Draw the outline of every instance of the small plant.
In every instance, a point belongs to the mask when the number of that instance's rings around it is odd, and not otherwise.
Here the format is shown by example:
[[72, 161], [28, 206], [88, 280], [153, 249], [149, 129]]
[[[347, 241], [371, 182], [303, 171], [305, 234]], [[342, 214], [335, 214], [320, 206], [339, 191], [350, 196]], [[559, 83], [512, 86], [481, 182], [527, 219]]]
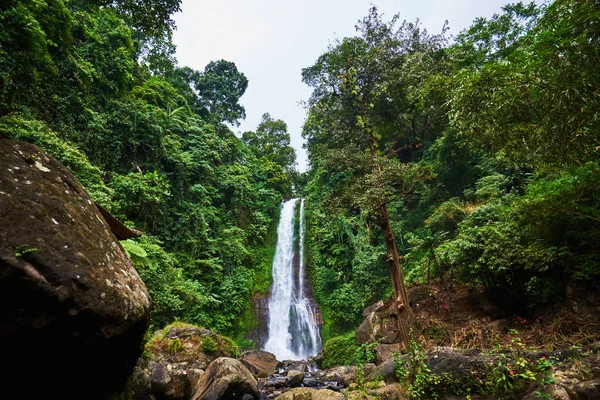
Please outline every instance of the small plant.
[[174, 339], [169, 339], [168, 348], [172, 355], [180, 351], [182, 347], [182, 344], [180, 339], [178, 338], [172, 338]]
[[354, 353], [353, 358], [353, 363], [360, 366], [366, 363], [371, 363], [375, 361], [375, 355], [374, 351], [379, 343], [377, 342], [368, 344], [366, 343], [361, 345]]
[[429, 397], [436, 399], [439, 395], [437, 388], [441, 380], [439, 376], [431, 372], [425, 361], [425, 355], [423, 345], [415, 339], [411, 331], [411, 336], [409, 346], [407, 350], [407, 356], [403, 360], [397, 353], [395, 356], [395, 366], [396, 374], [400, 382], [406, 387], [411, 398], [418, 399]]
[[39, 250], [35, 248], [28, 248], [28, 245], [19, 245], [21, 246], [16, 246], [14, 252], [15, 257], [18, 258], [23, 256], [27, 254]]
[[[546, 357], [542, 357], [536, 361], [537, 372], [536, 376], [536, 380], [539, 385], [542, 388], [547, 385], [555, 382], [552, 372], [554, 364], [553, 360], [546, 359]], [[543, 399], [552, 399], [552, 396], [550, 394], [542, 392], [539, 390], [534, 392], [537, 396]]]
[[216, 352], [219, 346], [216, 340], [210, 336], [207, 336], [202, 339], [201, 349], [206, 353], [209, 354]]

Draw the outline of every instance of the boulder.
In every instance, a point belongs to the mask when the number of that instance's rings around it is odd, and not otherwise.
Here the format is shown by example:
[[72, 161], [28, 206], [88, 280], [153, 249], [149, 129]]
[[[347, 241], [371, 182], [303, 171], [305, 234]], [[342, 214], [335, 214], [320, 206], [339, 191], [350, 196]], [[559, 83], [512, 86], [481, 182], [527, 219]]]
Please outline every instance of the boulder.
[[377, 307], [372, 306], [364, 310], [366, 311], [372, 308], [377, 311], [370, 312], [355, 332], [355, 336], [358, 344], [363, 344], [378, 341], [382, 341], [388, 344], [392, 343], [397, 340], [397, 319], [395, 315], [389, 312], [388, 308], [381, 305]]
[[593, 380], [591, 381], [587, 381], [581, 382], [570, 386], [564, 387], [572, 399], [579, 400], [587, 400], [600, 399], [600, 380]]
[[276, 358], [274, 354], [265, 351], [257, 350], [244, 352], [241, 356], [240, 360], [254, 375], [263, 375], [265, 376], [276, 372], [281, 364]]
[[365, 317], [369, 316], [371, 313], [376, 312], [384, 311], [387, 308], [383, 300], [381, 300], [364, 309], [362, 315]]
[[394, 357], [394, 354], [400, 352], [400, 346], [399, 342], [394, 344], [381, 344], [375, 347], [376, 353], [376, 364], [380, 364]]
[[[186, 365], [170, 364], [163, 362], [149, 362], [150, 391], [147, 393], [160, 393], [163, 399], [181, 400], [189, 398], [192, 393], [193, 383], [188, 379], [188, 375]], [[133, 393], [141, 394], [141, 390], [137, 390]]]
[[126, 254], [84, 188], [64, 166], [32, 144], [4, 139], [0, 141], [0, 273], [0, 352], [0, 385], [20, 388], [20, 398], [102, 398], [122, 388], [142, 350], [142, 338], [148, 326], [150, 303], [147, 290]]
[[220, 357], [213, 361], [201, 377], [198, 383], [198, 388], [192, 400], [208, 400], [231, 399], [231, 400], [253, 398], [258, 399], [260, 395], [257, 382], [250, 372], [244, 366], [240, 361], [232, 358]]
[[[189, 399], [196, 391], [201, 376], [212, 361], [221, 356], [232, 357], [236, 355], [236, 347], [230, 340], [207, 329], [183, 323], [177, 322], [156, 332], [146, 346], [146, 351], [137, 364], [134, 375], [137, 379], [131, 379], [127, 388], [129, 393], [133, 394], [135, 398], [145, 399], [154, 396], [161, 399], [178, 400]], [[150, 381], [152, 385], [146, 385], [145, 381]]]
[[303, 381], [305, 376], [304, 372], [296, 370], [291, 370], [287, 373], [286, 380], [286, 386], [291, 387], [297, 387], [301, 385]]
[[346, 386], [351, 383], [356, 381], [357, 370], [356, 366], [340, 366], [325, 370], [319, 371], [314, 375], [320, 380], [326, 382], [334, 382], [341, 383]]
[[345, 396], [340, 393], [327, 389], [318, 389], [320, 390], [309, 388], [295, 388], [281, 395], [276, 398], [278, 400], [343, 400]]
[[366, 399], [371, 400], [406, 400], [410, 398], [406, 392], [401, 385], [396, 383], [388, 385], [383, 384], [381, 387], [374, 389], [361, 390], [359, 391], [357, 390], [346, 393], [347, 399], [352, 400], [362, 400]]
[[[387, 384], [396, 383], [398, 382], [398, 378], [396, 372], [396, 364], [394, 358], [391, 358], [376, 366], [377, 367], [370, 372], [365, 374], [367, 381], [373, 381], [383, 379]], [[401, 357], [400, 362], [406, 361], [406, 355]]]

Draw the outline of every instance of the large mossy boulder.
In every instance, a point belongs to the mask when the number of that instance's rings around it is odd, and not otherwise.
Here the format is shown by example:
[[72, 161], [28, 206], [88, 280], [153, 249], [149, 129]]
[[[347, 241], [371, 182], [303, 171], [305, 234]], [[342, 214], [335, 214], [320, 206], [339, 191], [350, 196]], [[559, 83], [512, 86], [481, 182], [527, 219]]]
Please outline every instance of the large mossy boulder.
[[1, 138], [0, 145], [0, 355], [0, 383], [2, 387], [19, 388], [19, 398], [104, 398], [123, 384], [140, 354], [143, 336], [148, 326], [150, 302], [146, 288], [129, 259], [84, 188], [63, 165], [31, 144]]
[[200, 380], [211, 362], [220, 357], [235, 357], [238, 353], [238, 348], [230, 339], [203, 328], [179, 322], [177, 322], [156, 332], [146, 345], [146, 350], [138, 362], [137, 366], [128, 386], [128, 392], [132, 394], [135, 399], [147, 399], [156, 398], [172, 400], [179, 400], [190, 399], [196, 391]]

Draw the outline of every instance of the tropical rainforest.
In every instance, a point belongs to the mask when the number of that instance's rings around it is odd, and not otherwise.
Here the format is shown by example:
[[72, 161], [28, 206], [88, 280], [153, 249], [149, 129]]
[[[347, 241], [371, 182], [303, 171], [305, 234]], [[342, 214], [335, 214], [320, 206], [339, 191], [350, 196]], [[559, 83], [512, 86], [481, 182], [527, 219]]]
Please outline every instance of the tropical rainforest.
[[480, 18], [453, 38], [446, 29], [430, 34], [418, 23], [382, 16], [374, 6], [358, 24], [356, 36], [337, 39], [312, 65], [302, 69], [302, 80], [314, 90], [305, 104], [307, 116], [303, 129], [311, 167], [299, 174], [286, 123], [265, 113], [256, 130], [237, 135], [233, 131], [246, 114], [239, 101], [249, 82], [232, 61], [215, 60], [199, 71], [176, 63], [172, 14], [180, 10], [180, 0], [4, 0], [0, 8], [0, 132], [9, 137], [34, 143], [65, 164], [87, 189], [95, 201], [127, 225], [144, 232], [140, 239], [122, 241], [153, 298], [152, 325], [155, 330], [175, 320], [187, 321], [239, 339], [254, 323], [250, 311], [251, 294], [268, 292], [279, 204], [294, 195], [306, 198], [308, 264], [314, 294], [324, 314], [323, 339], [349, 332], [361, 322], [363, 307], [394, 295], [407, 328], [410, 324], [410, 299], [406, 295], [406, 285], [436, 282], [450, 290], [456, 282], [484, 292], [500, 306], [520, 315], [531, 315], [559, 304], [573, 290], [598, 292], [600, 279], [600, 7], [595, 0], [559, 0], [543, 5], [517, 3], [508, 5], [489, 19]]

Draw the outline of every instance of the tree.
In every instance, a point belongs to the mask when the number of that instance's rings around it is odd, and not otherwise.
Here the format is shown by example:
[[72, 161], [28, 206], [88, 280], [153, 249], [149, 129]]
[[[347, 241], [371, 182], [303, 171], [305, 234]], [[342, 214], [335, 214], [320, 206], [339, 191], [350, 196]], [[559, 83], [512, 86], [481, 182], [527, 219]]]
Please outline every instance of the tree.
[[[549, 5], [534, 27], [509, 29], [510, 31], [525, 32], [516, 42], [518, 46], [507, 46], [504, 51], [492, 57], [477, 68], [466, 67], [459, 71], [450, 102], [453, 124], [460, 133], [464, 141], [483, 146], [492, 152], [503, 150], [511, 160], [518, 163], [549, 168], [580, 164], [598, 157], [599, 124], [598, 87], [600, 80], [600, 61], [598, 54], [600, 31], [600, 5], [593, 1], [558, 0]], [[479, 26], [479, 30], [488, 31], [495, 27], [492, 22]], [[512, 13], [511, 9], [505, 9], [505, 13]], [[535, 15], [537, 11], [533, 10], [529, 13]]]
[[267, 113], [262, 115], [262, 119], [255, 132], [245, 132], [242, 137], [243, 140], [256, 156], [258, 158], [264, 157], [278, 164], [288, 171], [292, 169], [295, 162], [295, 152], [294, 148], [290, 146], [290, 136], [287, 130], [287, 124], [283, 121], [279, 119], [275, 120]]
[[341, 174], [334, 182], [328, 202], [330, 208], [356, 207], [376, 222], [383, 233], [386, 247], [386, 261], [391, 279], [398, 316], [399, 337], [404, 346], [408, 345], [412, 314], [407, 297], [399, 253], [389, 215], [389, 205], [412, 192], [419, 184], [431, 177], [430, 170], [410, 161], [412, 156], [402, 158], [401, 153], [406, 146], [415, 148], [435, 131], [430, 114], [418, 105], [418, 90], [411, 91], [409, 82], [420, 82], [415, 76], [431, 69], [437, 64], [425, 62], [418, 63], [423, 70], [415, 71], [412, 66], [414, 60], [436, 59], [444, 41], [443, 35], [430, 36], [416, 24], [404, 22], [396, 29], [397, 16], [389, 23], [384, 23], [374, 6], [369, 15], [356, 26], [361, 37], [343, 39], [321, 56], [313, 66], [303, 70], [303, 81], [315, 89], [309, 101], [309, 115], [302, 133], [306, 140], [312, 167], [325, 169], [330, 175]]
[[223, 60], [211, 61], [205, 68], [204, 72], [195, 80], [194, 84], [200, 98], [199, 103], [204, 109], [203, 116], [213, 115], [219, 117], [219, 122], [224, 121], [239, 126], [238, 119], [245, 119], [245, 109], [238, 102], [247, 89], [248, 81], [244, 74], [238, 71], [234, 63]]

